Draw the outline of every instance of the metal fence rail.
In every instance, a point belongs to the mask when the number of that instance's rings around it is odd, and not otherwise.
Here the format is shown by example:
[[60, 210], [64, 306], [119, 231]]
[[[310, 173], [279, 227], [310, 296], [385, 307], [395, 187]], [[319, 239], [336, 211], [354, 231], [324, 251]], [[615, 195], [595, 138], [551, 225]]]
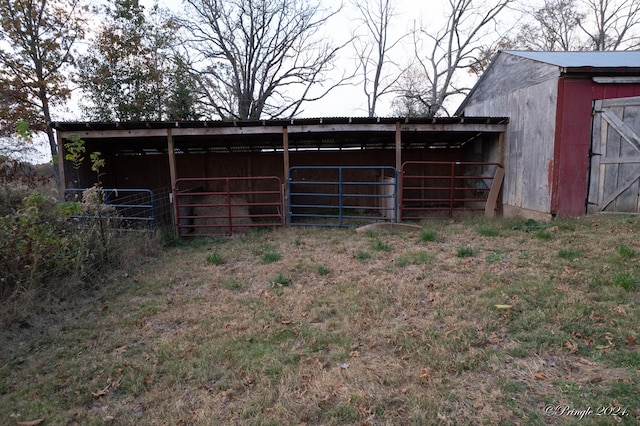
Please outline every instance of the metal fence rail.
[[397, 203], [397, 173], [395, 167], [383, 166], [298, 166], [290, 168], [288, 185], [289, 201], [288, 215], [290, 225], [341, 226], [357, 225], [363, 221], [394, 221], [396, 217]]
[[[83, 220], [92, 219], [110, 219], [113, 224], [113, 228], [124, 230], [137, 230], [141, 229], [154, 231], [157, 229], [156, 208], [156, 203], [154, 193], [150, 189], [132, 188], [121, 189], [117, 188], [100, 188], [100, 203], [104, 208], [95, 208], [96, 214], [78, 214], [71, 216], [77, 219]], [[82, 202], [84, 193], [93, 188], [86, 188], [84, 189], [66, 189], [64, 199], [67, 201]]]
[[443, 212], [452, 218], [454, 211], [476, 211], [485, 210], [488, 195], [493, 183], [496, 170], [502, 166], [498, 163], [478, 162], [445, 162], [409, 161], [402, 164], [402, 178], [399, 208], [399, 220], [423, 219], [430, 217], [436, 212]]
[[183, 236], [201, 236], [225, 234], [231, 235], [235, 232], [245, 232], [249, 227], [284, 226], [282, 187], [281, 179], [275, 176], [261, 176], [255, 177], [184, 178], [177, 179], [173, 194], [178, 235]]

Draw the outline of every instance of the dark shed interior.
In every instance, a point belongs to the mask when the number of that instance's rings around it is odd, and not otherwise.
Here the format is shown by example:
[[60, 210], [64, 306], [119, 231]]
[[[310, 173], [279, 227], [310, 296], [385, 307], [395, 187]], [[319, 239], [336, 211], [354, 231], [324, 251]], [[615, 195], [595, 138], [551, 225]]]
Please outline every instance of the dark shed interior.
[[[273, 176], [286, 183], [292, 167], [376, 166], [394, 168], [400, 174], [404, 162], [487, 162], [502, 163], [503, 139], [508, 119], [485, 117], [437, 118], [331, 118], [230, 122], [219, 121], [98, 123], [94, 122], [58, 122], [53, 125], [57, 132], [60, 162], [64, 164], [63, 172], [65, 189], [90, 187], [99, 180], [88, 161], [89, 153], [99, 151], [105, 160], [105, 166], [101, 171], [100, 181], [105, 188], [150, 188], [157, 194], [159, 208], [164, 204], [170, 213], [168, 193], [204, 187], [209, 183], [180, 179], [191, 178], [242, 177]], [[77, 171], [69, 161], [64, 161], [66, 138], [76, 135], [85, 141], [87, 159]], [[322, 180], [325, 169], [308, 170], [304, 178]], [[386, 174], [385, 170], [362, 169], [362, 174]], [[260, 190], [260, 181], [251, 182], [252, 190]], [[379, 178], [371, 175], [363, 180], [371, 180]], [[430, 169], [441, 167], [431, 163]]]

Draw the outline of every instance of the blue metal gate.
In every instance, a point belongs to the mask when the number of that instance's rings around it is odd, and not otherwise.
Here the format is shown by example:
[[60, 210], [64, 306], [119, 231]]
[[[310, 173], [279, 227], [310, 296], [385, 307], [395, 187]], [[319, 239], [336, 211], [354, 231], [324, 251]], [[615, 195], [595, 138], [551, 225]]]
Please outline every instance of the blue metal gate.
[[372, 221], [395, 221], [397, 209], [397, 172], [394, 167], [386, 166], [298, 166], [289, 168], [288, 193], [288, 209], [289, 225], [339, 226], [355, 226]]

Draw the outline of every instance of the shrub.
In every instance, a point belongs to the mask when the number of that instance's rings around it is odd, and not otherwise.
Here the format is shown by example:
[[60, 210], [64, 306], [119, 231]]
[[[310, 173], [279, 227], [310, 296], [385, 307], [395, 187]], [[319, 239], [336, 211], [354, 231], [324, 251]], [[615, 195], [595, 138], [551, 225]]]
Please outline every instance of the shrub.
[[[0, 216], [0, 303], [17, 307], [28, 313], [29, 307], [25, 300], [37, 302], [38, 298], [51, 297], [65, 297], [79, 286], [84, 286], [108, 265], [120, 265], [123, 260], [130, 261], [146, 253], [142, 247], [132, 248], [133, 241], [139, 241], [139, 235], [122, 236], [110, 229], [108, 220], [88, 218], [76, 219], [72, 216], [80, 212], [89, 217], [88, 210], [97, 208], [88, 204], [70, 203], [56, 205], [55, 200], [37, 191], [14, 183], [3, 188], [0, 204], [11, 207], [11, 213]], [[16, 203], [17, 194], [26, 194]], [[149, 241], [149, 233], [142, 238]]]

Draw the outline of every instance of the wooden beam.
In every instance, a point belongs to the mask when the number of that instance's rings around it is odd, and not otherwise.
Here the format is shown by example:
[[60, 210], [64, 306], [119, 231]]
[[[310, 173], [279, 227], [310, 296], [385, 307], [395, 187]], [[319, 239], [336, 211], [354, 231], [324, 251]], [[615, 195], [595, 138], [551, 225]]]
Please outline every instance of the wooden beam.
[[501, 132], [499, 135], [499, 157], [498, 161], [503, 167], [507, 166], [505, 164], [505, 146], [506, 136], [505, 132]]
[[284, 169], [283, 178], [284, 176], [283, 185], [283, 212], [285, 225], [287, 225], [288, 215], [287, 216], [289, 201], [288, 187], [289, 177], [290, 160], [289, 157], [289, 138], [288, 129], [285, 125], [282, 129], [283, 145], [283, 159]]
[[396, 186], [397, 190], [396, 199], [396, 211], [394, 217], [394, 221], [401, 221], [400, 213], [401, 209], [402, 201], [402, 176], [401, 178], [402, 170], [402, 139], [401, 135], [402, 131], [400, 122], [396, 122], [395, 137], [395, 166], [397, 175], [396, 178]]
[[168, 151], [169, 169], [170, 173], [171, 191], [173, 198], [174, 225], [177, 233], [178, 231], [178, 221], [177, 223], [178, 213], [176, 199], [176, 182], [177, 178], [176, 173], [176, 166], [174, 150], [174, 142], [173, 138], [172, 129], [168, 128], [166, 132]]
[[[325, 124], [303, 125], [291, 125], [287, 126], [289, 134], [305, 133], [303, 134], [316, 133], [347, 132], [394, 132], [399, 124], [388, 123], [366, 124], [351, 123], [353, 124]], [[205, 136], [228, 135], [249, 135], [278, 134], [282, 133], [282, 128], [277, 126], [246, 126], [230, 127], [187, 128], [171, 128], [174, 136]], [[507, 124], [444, 123], [440, 124], [405, 124], [400, 124], [402, 132], [502, 132], [506, 131]], [[73, 133], [83, 139], [100, 138], [129, 138], [162, 137], [166, 135], [167, 129], [146, 129], [136, 129], [65, 131], [60, 133], [63, 138]]]
[[498, 167], [495, 174], [487, 199], [485, 207], [485, 216], [490, 217], [494, 217], [495, 213], [498, 196], [501, 188], [504, 176], [504, 168]]
[[63, 139], [60, 133], [56, 131], [57, 153], [57, 158], [53, 160], [57, 160], [58, 166], [59, 180], [60, 180], [58, 189], [60, 197], [64, 202], [64, 193], [66, 189], [65, 162], [64, 164], [65, 155]]
[[167, 133], [167, 129], [141, 129], [137, 130], [103, 130], [97, 131], [93, 130], [77, 131], [68, 131], [60, 132], [60, 134], [64, 139], [70, 135], [76, 135], [82, 139], [103, 138], [125, 138], [132, 137], [130, 138], [153, 137], [165, 137]]

